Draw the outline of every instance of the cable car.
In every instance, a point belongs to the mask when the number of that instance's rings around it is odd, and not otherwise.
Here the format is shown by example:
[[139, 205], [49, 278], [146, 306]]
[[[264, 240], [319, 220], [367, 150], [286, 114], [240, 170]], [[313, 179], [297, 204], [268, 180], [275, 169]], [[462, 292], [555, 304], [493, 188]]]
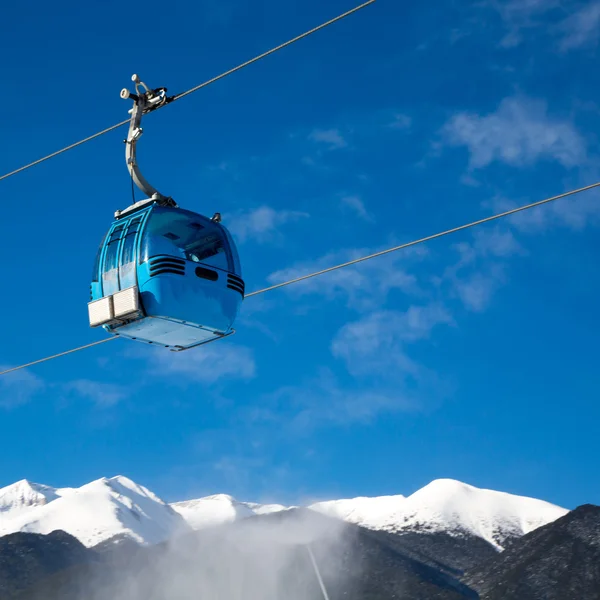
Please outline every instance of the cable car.
[[133, 181], [148, 197], [115, 214], [115, 219], [99, 248], [94, 266], [88, 308], [90, 327], [102, 327], [111, 334], [179, 351], [198, 346], [230, 335], [244, 296], [245, 288], [236, 246], [228, 230], [222, 225], [219, 212], [210, 218], [179, 207], [172, 199], [157, 192], [142, 176], [137, 165], [135, 148], [142, 131], [140, 126], [142, 115], [167, 103], [166, 88], [151, 90], [134, 75], [136, 95], [122, 89], [121, 97], [134, 99], [126, 150], [127, 164]]

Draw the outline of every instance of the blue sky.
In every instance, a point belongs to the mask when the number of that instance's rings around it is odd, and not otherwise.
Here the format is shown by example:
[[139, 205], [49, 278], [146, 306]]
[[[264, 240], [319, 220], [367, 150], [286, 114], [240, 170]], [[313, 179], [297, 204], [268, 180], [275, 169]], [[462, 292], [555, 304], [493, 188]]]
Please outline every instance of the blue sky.
[[[22, 478], [58, 486], [76, 486], [102, 476], [127, 475], [170, 501], [225, 491], [246, 500], [293, 502], [360, 495], [409, 494], [436, 478], [450, 477], [478, 486], [543, 498], [567, 507], [600, 500], [597, 472], [600, 380], [597, 369], [600, 198], [594, 192], [245, 301], [233, 338], [177, 356], [122, 340], [0, 379], [1, 486]], [[140, 163], [151, 182], [186, 208], [211, 215], [219, 210], [238, 243], [248, 291], [592, 182], [599, 178], [597, 64], [600, 3], [571, 0], [441, 1], [434, 12], [414, 3], [380, 0], [360, 13], [147, 118], [140, 148]], [[118, 95], [135, 71], [151, 86], [165, 85], [176, 94], [354, 6], [346, 0], [157, 2], [127, 6], [117, 2], [45, 4], [9, 5], [0, 26], [0, 50], [4, 56], [1, 164], [3, 173], [125, 118], [128, 106]], [[3, 322], [0, 365], [11, 366], [102, 338], [87, 325], [88, 284], [95, 251], [116, 210], [130, 203], [130, 181], [124, 164], [123, 129], [0, 183], [4, 203], [0, 228]]]

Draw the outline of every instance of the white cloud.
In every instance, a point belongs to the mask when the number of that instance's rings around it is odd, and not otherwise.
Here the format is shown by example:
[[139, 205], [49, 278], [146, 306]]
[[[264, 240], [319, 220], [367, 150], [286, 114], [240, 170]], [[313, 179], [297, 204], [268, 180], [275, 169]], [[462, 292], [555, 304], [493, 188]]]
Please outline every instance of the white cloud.
[[317, 376], [298, 385], [285, 386], [262, 398], [262, 409], [248, 416], [256, 422], [280, 423], [287, 436], [291, 433], [303, 435], [325, 424], [330, 424], [346, 426], [355, 423], [367, 424], [372, 422], [382, 414], [403, 411], [417, 410], [420, 405], [415, 396], [395, 385], [372, 385], [361, 387], [356, 385], [344, 386], [332, 372], [323, 368]]
[[359, 196], [355, 195], [346, 195], [341, 198], [341, 202], [348, 207], [354, 211], [358, 216], [364, 220], [369, 222], [373, 222], [374, 220], [372, 216], [366, 209], [365, 205], [363, 201]]
[[217, 164], [213, 165], [208, 165], [207, 168], [209, 171], [216, 172], [226, 172], [231, 175], [234, 171], [231, 163], [224, 161], [222, 161]]
[[562, 51], [566, 51], [582, 47], [588, 45], [597, 45], [600, 32], [600, 2], [592, 2], [583, 5], [579, 10], [569, 16], [560, 24], [559, 29], [563, 36], [560, 41], [559, 46]]
[[333, 374], [329, 369], [322, 368], [317, 375], [298, 385], [285, 386], [264, 397], [259, 408], [252, 411], [248, 418], [257, 422], [282, 423], [283, 428], [297, 434], [304, 434], [324, 424], [346, 425], [354, 423], [371, 423], [383, 414], [396, 412], [421, 410], [438, 402], [445, 392], [446, 384], [440, 382], [436, 373], [408, 355], [408, 346], [429, 337], [436, 325], [452, 324], [452, 318], [441, 305], [413, 306], [405, 312], [389, 311], [378, 311], [342, 327], [332, 341], [331, 348], [332, 354], [342, 361], [353, 381], [349, 384]]
[[[531, 32], [536, 29], [555, 37], [560, 51], [565, 52], [596, 44], [600, 33], [600, 1], [584, 2], [573, 0], [490, 0], [485, 4], [498, 12], [505, 24], [507, 31], [501, 42], [501, 46], [508, 48], [520, 45], [525, 38], [525, 31]], [[561, 18], [566, 11], [567, 17]]]
[[568, 168], [580, 165], [586, 160], [586, 145], [585, 141], [570, 121], [548, 117], [545, 101], [521, 97], [511, 97], [503, 100], [496, 112], [485, 115], [463, 112], [452, 117], [442, 129], [443, 140], [450, 146], [466, 146], [470, 153], [469, 165], [471, 169], [486, 167], [495, 161], [518, 167], [530, 166], [540, 159], [553, 160]]
[[539, 26], [539, 18], [560, 5], [560, 0], [492, 0], [487, 4], [496, 10], [504, 21], [507, 28], [507, 32], [501, 42], [501, 46], [509, 48], [519, 45], [523, 40], [523, 31], [529, 29]]
[[[600, 223], [600, 191], [592, 190], [573, 197], [561, 199], [545, 205], [516, 213], [506, 218], [511, 225], [520, 232], [530, 234], [550, 229], [554, 227], [564, 226], [576, 231], [584, 229], [587, 225]], [[497, 197], [492, 200], [483, 204], [484, 207], [489, 209], [494, 213], [503, 212], [517, 207], [518, 203], [503, 197]], [[526, 204], [527, 200], [521, 203]]]
[[493, 2], [506, 20], [511, 21], [527, 21], [536, 15], [542, 14], [554, 8], [560, 4], [560, 0], [504, 0], [501, 2]]
[[462, 242], [454, 245], [454, 249], [458, 252], [459, 258], [457, 262], [447, 267], [441, 281], [450, 284], [450, 293], [458, 298], [469, 311], [482, 312], [488, 307], [494, 295], [508, 280], [505, 263], [506, 259], [518, 255], [525, 255], [526, 251], [516, 239], [512, 231], [497, 226], [491, 229], [480, 230], [474, 231], [472, 242]]
[[412, 124], [412, 118], [406, 114], [398, 113], [394, 113], [392, 121], [387, 125], [394, 129], [402, 130], [406, 130], [410, 128]]
[[406, 312], [387, 310], [374, 312], [363, 318], [347, 324], [341, 328], [332, 342], [331, 349], [334, 356], [343, 360], [349, 372], [355, 376], [379, 374], [393, 374], [394, 378], [402, 379], [406, 376], [418, 378], [423, 368], [409, 357], [405, 350], [406, 345], [428, 338], [436, 325], [453, 323], [451, 316], [442, 305], [433, 304], [425, 306], [412, 305]]
[[[28, 403], [38, 393], [46, 387], [43, 380], [26, 370], [20, 370], [4, 375], [0, 376], [0, 407], [7, 409]], [[0, 371], [9, 369], [12, 365], [4, 365], [0, 364]]]
[[279, 240], [283, 238], [277, 230], [285, 224], [296, 222], [300, 219], [310, 217], [307, 213], [298, 211], [284, 210], [276, 210], [267, 206], [261, 206], [257, 208], [245, 211], [241, 211], [228, 215], [224, 215], [224, 222], [240, 244], [250, 240], [262, 243]]
[[83, 379], [72, 381], [64, 385], [65, 391], [74, 393], [90, 400], [98, 407], [106, 408], [114, 406], [123, 400], [127, 398], [130, 392], [127, 388], [119, 385]]
[[490, 266], [486, 271], [475, 272], [461, 278], [454, 279], [454, 290], [466, 308], [474, 312], [482, 312], [488, 307], [495, 292], [508, 280], [503, 265], [499, 265], [495, 264]]
[[[343, 298], [350, 307], [360, 310], [370, 309], [383, 306], [390, 292], [397, 289], [409, 294], [421, 294], [416, 277], [407, 271], [407, 266], [426, 255], [428, 251], [423, 247], [416, 247], [331, 272], [323, 276], [306, 280], [295, 284], [292, 289], [286, 290], [294, 297], [301, 297], [314, 294], [324, 296], [330, 300]], [[267, 277], [270, 284], [274, 284], [289, 280], [367, 255], [383, 249], [355, 248], [329, 253], [314, 261], [302, 262], [273, 273]]]
[[348, 147], [348, 143], [338, 128], [325, 129], [327, 130], [319, 129], [314, 129], [309, 135], [309, 140], [326, 145], [329, 150], [333, 150]]
[[513, 232], [500, 226], [496, 226], [477, 230], [473, 233], [473, 240], [471, 247], [477, 256], [490, 257], [510, 257], [518, 254], [522, 255], [526, 253], [524, 249], [514, 236]]
[[193, 381], [205, 384], [213, 384], [222, 380], [248, 380], [254, 378], [256, 374], [256, 366], [252, 350], [246, 347], [233, 344], [220, 340], [207, 345], [181, 352], [171, 352], [164, 350], [155, 350], [151, 355], [151, 368], [154, 375], [171, 379], [176, 383]]

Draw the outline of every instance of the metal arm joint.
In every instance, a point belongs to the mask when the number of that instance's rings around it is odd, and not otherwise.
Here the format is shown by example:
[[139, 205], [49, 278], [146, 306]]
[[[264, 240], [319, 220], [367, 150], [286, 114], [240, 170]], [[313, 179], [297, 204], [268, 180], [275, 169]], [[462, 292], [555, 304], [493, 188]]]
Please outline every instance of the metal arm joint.
[[131, 78], [135, 85], [135, 93], [130, 92], [127, 88], [122, 89], [120, 94], [122, 99], [132, 99], [135, 103], [130, 111], [131, 117], [128, 135], [126, 141], [126, 163], [131, 176], [134, 182], [141, 191], [161, 205], [168, 206], [178, 206], [173, 199], [158, 192], [142, 175], [136, 157], [136, 145], [143, 132], [141, 125], [142, 116], [163, 106], [174, 99], [167, 96], [167, 88], [150, 89], [145, 83], [141, 81], [138, 75], [134, 74]]

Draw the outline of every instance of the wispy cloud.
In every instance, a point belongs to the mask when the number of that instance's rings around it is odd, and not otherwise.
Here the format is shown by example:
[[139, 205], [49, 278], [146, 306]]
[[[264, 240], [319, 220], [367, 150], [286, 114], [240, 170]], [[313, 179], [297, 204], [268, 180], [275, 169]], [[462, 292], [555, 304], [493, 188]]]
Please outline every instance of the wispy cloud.
[[[27, 403], [32, 400], [34, 396], [46, 387], [42, 379], [26, 370], [19, 370], [0, 377], [0, 407], [7, 409], [13, 408]], [[11, 365], [0, 364], [0, 371], [10, 369]]]
[[389, 121], [388, 127], [399, 130], [407, 130], [411, 128], [412, 122], [412, 118], [406, 114], [400, 113], [395, 113], [392, 119], [390, 123]]
[[567, 168], [580, 165], [586, 160], [586, 142], [570, 121], [549, 117], [545, 101], [522, 97], [511, 97], [503, 100], [495, 112], [483, 115], [469, 112], [463, 112], [453, 116], [442, 129], [443, 140], [448, 146], [465, 147], [469, 150], [469, 169], [476, 169], [488, 166], [495, 161], [518, 167], [529, 166], [541, 159], [552, 160]]
[[[506, 29], [506, 33], [499, 44], [507, 49], [520, 45], [525, 40], [525, 34], [537, 30], [551, 35], [555, 40], [559, 51], [566, 52], [597, 44], [600, 27], [600, 1], [585, 2], [574, 0], [490, 0], [482, 4], [495, 10], [503, 20]], [[566, 11], [568, 16], [563, 16]]]
[[92, 401], [97, 407], [104, 408], [112, 407], [124, 400], [129, 396], [130, 390], [125, 387], [120, 385], [84, 379], [80, 379], [69, 382], [62, 387], [68, 393], [72, 393], [80, 396]]
[[500, 226], [497, 226], [483, 230], [476, 230], [473, 234], [473, 240], [471, 247], [477, 256], [508, 257], [516, 255], [524, 255], [526, 251], [516, 238], [510, 229], [504, 228]]
[[336, 128], [332, 128], [330, 129], [314, 129], [309, 135], [309, 140], [326, 146], [330, 150], [334, 150], [344, 148], [348, 146], [348, 142], [342, 134], [340, 130]]
[[356, 195], [344, 195], [341, 199], [341, 203], [352, 210], [362, 219], [368, 222], [374, 222], [374, 218], [367, 210], [363, 201], [360, 196]]
[[508, 258], [519, 255], [525, 255], [526, 251], [510, 230], [496, 226], [492, 229], [476, 231], [471, 242], [464, 242], [454, 245], [454, 249], [458, 252], [459, 257], [457, 261], [446, 268], [442, 281], [450, 284], [450, 293], [458, 298], [468, 310], [475, 312], [482, 312], [488, 307], [494, 295], [508, 280], [507, 270], [505, 262]]
[[437, 303], [423, 306], [412, 305], [406, 312], [387, 310], [374, 312], [363, 318], [347, 324], [337, 333], [331, 345], [332, 355], [343, 360], [349, 372], [356, 376], [392, 373], [401, 379], [409, 376], [418, 378], [422, 368], [410, 358], [405, 350], [407, 345], [428, 338], [435, 327], [442, 324], [453, 324], [453, 319], [445, 308]]
[[537, 27], [540, 23], [540, 19], [550, 11], [559, 6], [561, 0], [491, 0], [486, 4], [496, 10], [500, 15], [506, 26], [507, 32], [501, 41], [500, 45], [507, 48], [515, 47], [522, 43], [523, 39], [523, 33], [527, 30]]
[[438, 402], [446, 392], [446, 385], [435, 372], [409, 356], [409, 346], [428, 337], [436, 326], [454, 323], [447, 311], [440, 305], [412, 306], [408, 311], [378, 311], [346, 325], [339, 330], [331, 344], [332, 354], [342, 362], [349, 374], [342, 377], [336, 376], [330, 368], [321, 368], [316, 375], [296, 385], [284, 386], [263, 397], [260, 407], [253, 408], [248, 416], [252, 420], [258, 422], [281, 423], [283, 428], [293, 434], [304, 435], [319, 427], [328, 425], [345, 426], [356, 423], [369, 424], [384, 414], [422, 410]]
[[[424, 247], [417, 247], [339, 270], [328, 273], [326, 282], [316, 278], [297, 283], [291, 291], [295, 297], [305, 297], [309, 295], [320, 295], [330, 299], [343, 299], [350, 307], [360, 310], [365, 310], [383, 306], [389, 293], [393, 290], [398, 289], [406, 293], [419, 295], [421, 291], [418, 285], [416, 276], [408, 272], [408, 268], [428, 254]], [[367, 255], [382, 249], [356, 248], [329, 253], [314, 261], [301, 262], [287, 268], [275, 272], [268, 276], [269, 283], [274, 284], [317, 271]]]
[[217, 341], [206, 346], [182, 352], [169, 352], [161, 350], [156, 350], [150, 354], [150, 368], [153, 375], [159, 377], [167, 377], [177, 383], [187, 384], [191, 381], [209, 385], [224, 380], [248, 380], [254, 378], [256, 374], [256, 365], [253, 353], [250, 348], [221, 341]]
[[[556, 227], [565, 227], [577, 231], [584, 229], [587, 225], [597, 225], [600, 221], [600, 191], [592, 190], [580, 195], [517, 213], [506, 218], [509, 224], [522, 233], [531, 234], [547, 230]], [[484, 207], [494, 213], [509, 210], [517, 207], [519, 203], [501, 196], [484, 203]], [[524, 200], [521, 204], [526, 204]]]
[[600, 2], [592, 2], [585, 4], [577, 11], [567, 17], [559, 26], [559, 30], [562, 35], [559, 46], [562, 51], [566, 51], [590, 45], [597, 45], [600, 32]]
[[457, 295], [467, 309], [476, 312], [483, 312], [489, 305], [494, 294], [507, 280], [506, 272], [504, 265], [494, 264], [489, 267], [484, 271], [470, 273], [462, 277], [456, 277], [453, 283], [454, 289]]
[[417, 410], [419, 404], [414, 396], [396, 386], [359, 386], [355, 384], [348, 386], [343, 385], [329, 369], [321, 369], [318, 375], [297, 385], [284, 386], [263, 398], [263, 408], [249, 417], [258, 422], [263, 421], [281, 423], [286, 434], [303, 435], [311, 433], [315, 429], [326, 425], [347, 426], [356, 423], [369, 424], [383, 414], [401, 411]]
[[289, 223], [297, 222], [298, 220], [310, 217], [307, 213], [289, 210], [277, 210], [267, 206], [261, 206], [250, 210], [240, 211], [225, 216], [228, 228], [240, 243], [252, 240], [259, 243], [276, 242], [284, 238], [279, 232], [279, 228]]

